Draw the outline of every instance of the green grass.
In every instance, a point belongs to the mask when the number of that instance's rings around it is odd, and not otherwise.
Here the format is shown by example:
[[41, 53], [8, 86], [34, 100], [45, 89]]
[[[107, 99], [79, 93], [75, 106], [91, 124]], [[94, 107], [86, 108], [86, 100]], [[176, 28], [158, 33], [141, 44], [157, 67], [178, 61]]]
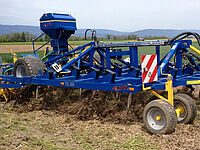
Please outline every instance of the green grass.
[[33, 117], [36, 112], [30, 113], [25, 113], [13, 114], [13, 112], [7, 113], [8, 112], [3, 112], [3, 108], [0, 108], [1, 113], [0, 114], [0, 149], [5, 149], [5, 147], [12, 148], [20, 143], [21, 149], [38, 149], [59, 150], [82, 149], [92, 150], [99, 149], [106, 149], [110, 150], [117, 149], [131, 150], [146, 149], [158, 149], [160, 148], [153, 144], [147, 139], [143, 136], [139, 134], [133, 135], [127, 135], [127, 137], [123, 137], [123, 141], [117, 134], [113, 128], [107, 128], [103, 126], [96, 126], [96, 128], [92, 128], [90, 123], [86, 124], [82, 122], [79, 122], [75, 124], [66, 127], [70, 130], [66, 133], [70, 133], [70, 136], [62, 136], [62, 134], [57, 134], [61, 136], [56, 135], [59, 131], [64, 129], [59, 127], [59, 124], [56, 124], [54, 121], [46, 119], [50, 122], [44, 123], [40, 117], [40, 119], [36, 119]]
[[[32, 45], [32, 42], [2, 42], [4, 43], [0, 43], [0, 45]], [[100, 42], [110, 43], [114, 43], [127, 42], [133, 42], [136, 40], [105, 40]], [[83, 45], [89, 42], [92, 42], [90, 41], [86, 41], [82, 40], [84, 41], [69, 41], [69, 44], [72, 45]], [[35, 45], [42, 45], [47, 42], [35, 42]]]
[[143, 150], [141, 149], [146, 150], [157, 150], [155, 149], [159, 150], [160, 148], [154, 145], [149, 143], [145, 138], [146, 137], [144, 137], [140, 135], [135, 135], [137, 136], [133, 137], [130, 138], [126, 141], [122, 143], [117, 143], [113, 145], [114, 149], [118, 149], [131, 150], [141, 150], [139, 149]]
[[[11, 53], [0, 53], [0, 57], [2, 57], [3, 64], [4, 63], [12, 63], [13, 61], [13, 57]], [[32, 50], [31, 52], [16, 52], [17, 56], [17, 57], [21, 57], [21, 55], [33, 54]], [[40, 51], [37, 53], [42, 59], [44, 51]]]
[[27, 148], [32, 149], [38, 149], [40, 146], [40, 149], [57, 150], [70, 150], [69, 148], [65, 148], [57, 146], [52, 142], [54, 142], [53, 138], [52, 140], [50, 139], [36, 138], [32, 137], [30, 138], [26, 141], [22, 141], [24, 142], [22, 144], [26, 146]]
[[[139, 58], [139, 64], [141, 61], [141, 55], [143, 55], [156, 54], [155, 47], [156, 46], [143, 46], [138, 48]], [[12, 55], [9, 53], [0, 53], [0, 57], [2, 57], [3, 62], [6, 63], [12, 63], [13, 61]], [[162, 58], [169, 52], [170, 48], [170, 46], [161, 46], [160, 51], [160, 57]], [[10, 43], [0, 43], [0, 45], [28, 45], [32, 43], [30, 42], [14, 42]], [[69, 43], [72, 45], [83, 45], [87, 43], [86, 41], [70, 41]], [[18, 57], [25, 54], [33, 54], [33, 52], [17, 52]], [[129, 42], [126, 40], [127, 41], [123, 40], [120, 41], [118, 40], [114, 41], [103, 41], [106, 42], [116, 43], [121, 42]], [[37, 53], [40, 57], [44, 57], [43, 56], [44, 51], [38, 51]], [[197, 42], [193, 42], [193, 46], [196, 46], [194, 47], [199, 48]], [[124, 50], [128, 50], [128, 47], [124, 47], [126, 48], [121, 48]], [[38, 45], [42, 44], [42, 42], [37, 42]], [[127, 56], [123, 57], [126, 58], [126, 57]], [[191, 53], [191, 50], [190, 51]]]
[[[3, 42], [5, 43], [0, 43], [0, 45], [32, 45], [32, 42]], [[69, 41], [69, 44], [72, 45], [83, 45], [91, 41]], [[47, 42], [35, 42], [35, 45], [42, 45], [46, 43]]]
[[[32, 42], [2, 42], [4, 43], [0, 43], [0, 45], [32, 45]], [[36, 45], [42, 45], [47, 42], [35, 42]]]

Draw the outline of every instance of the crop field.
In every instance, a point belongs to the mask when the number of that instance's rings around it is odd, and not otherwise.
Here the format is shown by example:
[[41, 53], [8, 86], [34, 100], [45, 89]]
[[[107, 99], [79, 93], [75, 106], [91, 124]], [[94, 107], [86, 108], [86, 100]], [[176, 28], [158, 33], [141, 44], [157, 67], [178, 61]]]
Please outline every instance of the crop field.
[[[172, 134], [160, 135], [152, 135], [144, 127], [142, 119], [142, 113], [145, 106], [153, 96], [147, 92], [143, 92], [137, 93], [132, 96], [132, 103], [129, 114], [126, 113], [126, 109], [128, 94], [124, 93], [120, 93], [118, 99], [115, 92], [105, 92], [96, 90], [82, 90], [82, 98], [80, 100], [79, 89], [61, 88], [49, 87], [51, 86], [44, 87], [40, 86], [39, 89], [39, 95], [36, 100], [35, 92], [22, 94], [19, 99], [15, 104], [15, 98], [11, 101], [7, 103], [0, 100], [0, 150], [11, 150], [15, 149], [20, 150], [101, 150], [156, 150], [164, 149], [177, 150], [187, 149], [200, 150], [200, 103], [199, 99], [200, 87], [195, 85], [195, 91], [191, 91], [185, 87], [179, 87], [174, 90], [175, 94], [178, 91], [183, 93], [187, 93], [195, 99], [198, 107], [198, 114], [193, 124], [177, 124], [176, 129]], [[11, 47], [18, 57], [23, 54], [28, 54], [32, 53], [32, 47], [31, 43], [25, 43], [0, 43], [0, 57], [2, 57], [4, 63], [8, 62], [12, 62], [12, 56], [9, 51]], [[139, 48], [139, 55], [152, 54], [156, 54], [153, 46]], [[161, 49], [161, 57], [165, 55], [170, 49], [170, 46], [163, 46]], [[85, 44], [85, 41], [74, 41], [70, 44], [74, 47]], [[43, 51], [41, 51], [37, 54], [41, 57], [43, 56]], [[197, 43], [194, 41], [194, 46], [198, 48]], [[109, 41], [112, 42], [126, 42], [124, 41]], [[36, 47], [39, 46], [43, 43], [37, 43]]]
[[[13, 52], [16, 52], [19, 57], [24, 54], [32, 54], [33, 52], [33, 47], [31, 42], [11, 42], [9, 43], [0, 43], [0, 57], [2, 57], [4, 63], [7, 62], [12, 62], [12, 54], [11, 56], [10, 51], [12, 48]], [[139, 50], [139, 56], [144, 55], [151, 54], [155, 54], [155, 47], [149, 46], [147, 47], [140, 47]], [[69, 44], [71, 44], [73, 48], [74, 48], [80, 45], [86, 44], [86, 41], [69, 41]], [[164, 57], [169, 50], [170, 50], [170, 46], [162, 46], [161, 49], [161, 57]], [[108, 42], [112, 43], [129, 42], [134, 42], [132, 41], [122, 40], [124, 41], [104, 41], [102, 42], [108, 43]], [[41, 58], [43, 55], [43, 54], [45, 47], [43, 49], [37, 52], [37, 53]], [[42, 45], [40, 44], [45, 44], [42, 42], [37, 42], [35, 46], [35, 50], [36, 49]], [[198, 48], [199, 47], [197, 43], [198, 42], [193, 42], [193, 45]], [[128, 50], [127, 48], [123, 48], [123, 50]]]

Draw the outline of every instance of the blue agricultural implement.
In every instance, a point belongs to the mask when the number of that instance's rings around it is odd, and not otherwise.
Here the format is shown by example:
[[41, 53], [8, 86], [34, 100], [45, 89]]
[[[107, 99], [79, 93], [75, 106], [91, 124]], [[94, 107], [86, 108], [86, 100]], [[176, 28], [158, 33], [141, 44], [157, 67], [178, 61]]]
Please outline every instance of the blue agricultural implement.
[[[146, 128], [152, 133], [169, 133], [174, 131], [177, 123], [192, 123], [196, 115], [196, 106], [195, 102], [190, 96], [180, 93], [173, 95], [173, 87], [185, 85], [190, 86], [196, 84], [200, 84], [200, 65], [197, 63], [200, 59], [195, 53], [200, 54], [200, 51], [192, 45], [192, 40], [185, 38], [193, 36], [200, 45], [200, 37], [197, 33], [189, 32], [182, 33], [170, 40], [150, 41], [119, 43], [102, 43], [97, 40], [96, 31], [88, 29], [85, 33], [85, 38], [89, 31], [92, 35], [92, 42], [77, 47], [72, 49], [68, 43], [68, 38], [77, 31], [76, 24], [76, 19], [70, 15], [66, 14], [46, 13], [40, 19], [40, 28], [44, 33], [33, 41], [33, 55], [23, 55], [16, 60], [15, 59], [13, 64], [7, 64], [1, 65], [0, 84], [2, 97], [8, 100], [8, 89], [21, 88], [28, 85], [45, 85], [61, 87], [66, 87], [121, 92], [134, 93], [147, 90], [159, 98], [152, 101], [146, 105], [143, 114], [143, 118]], [[34, 46], [34, 42], [45, 34], [52, 39], [37, 49]], [[141, 56], [141, 61], [138, 51], [140, 47], [155, 47], [152, 55], [147, 55]], [[38, 50], [43, 49], [49, 42], [53, 50], [45, 49], [45, 56], [41, 59], [37, 54]], [[163, 46], [171, 46], [168, 53], [162, 58], [160, 54]], [[168, 97], [166, 98], [154, 91], [159, 89], [168, 91]], [[191, 49], [194, 53], [190, 53]]]

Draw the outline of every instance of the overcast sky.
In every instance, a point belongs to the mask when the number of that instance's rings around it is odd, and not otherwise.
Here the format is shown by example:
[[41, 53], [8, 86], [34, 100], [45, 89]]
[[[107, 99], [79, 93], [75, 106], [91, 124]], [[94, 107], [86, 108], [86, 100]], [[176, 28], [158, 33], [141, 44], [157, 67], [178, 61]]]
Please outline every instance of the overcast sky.
[[77, 27], [82, 28], [111, 29], [121, 31], [133, 31], [143, 29], [186, 29], [200, 29], [200, 0], [0, 0], [0, 24], [13, 25], [32, 25], [36, 26], [39, 25], [39, 19], [43, 13], [52, 12], [57, 12], [66, 13], [70, 14], [77, 19]]

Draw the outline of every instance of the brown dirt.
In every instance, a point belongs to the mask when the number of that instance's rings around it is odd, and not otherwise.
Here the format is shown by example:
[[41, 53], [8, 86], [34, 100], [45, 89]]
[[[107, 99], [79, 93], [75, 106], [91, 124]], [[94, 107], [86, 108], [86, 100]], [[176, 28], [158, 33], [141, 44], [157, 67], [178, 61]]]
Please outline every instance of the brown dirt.
[[[189, 125], [183, 124], [178, 124], [175, 131], [171, 134], [165, 135], [151, 135], [144, 127], [142, 120], [142, 113], [145, 105], [155, 97], [146, 92], [141, 92], [133, 95], [132, 104], [130, 108], [129, 115], [127, 115], [126, 110], [127, 100], [128, 94], [124, 93], [120, 93], [120, 97], [116, 99], [116, 93], [111, 92], [107, 92], [87, 90], [82, 90], [82, 100], [80, 100], [79, 89], [60, 88], [50, 87], [41, 87], [39, 90], [39, 98], [35, 100], [35, 96], [34, 92], [28, 91], [20, 96], [19, 100], [14, 107], [10, 106], [15, 102], [5, 103], [0, 103], [0, 150], [7, 149], [82, 149], [193, 149], [200, 150], [200, 111], [198, 111], [198, 115], [194, 123]], [[32, 45], [0, 45], [0, 53], [9, 53], [11, 48], [12, 48], [14, 52], [32, 51]], [[182, 87], [175, 88], [175, 93], [179, 92], [186, 93], [196, 99], [200, 105], [200, 86], [191, 86], [194, 88], [187, 88], [184, 86]], [[167, 94], [162, 91], [157, 91], [165, 95]], [[37, 44], [36, 48], [40, 46]]]
[[[14, 52], [26, 52], [33, 51], [33, 46], [31, 45], [0, 45], [0, 53], [10, 53], [11, 47], [13, 51]], [[41, 45], [35, 45], [35, 49], [39, 48]], [[73, 45], [73, 48], [79, 47], [77, 45]], [[44, 48], [43, 49], [44, 51]]]
[[[75, 115], [77, 119], [83, 120], [87, 120], [98, 119], [104, 121], [111, 121], [117, 123], [130, 123], [134, 121], [140, 122], [142, 119], [142, 113], [144, 106], [149, 102], [149, 97], [147, 92], [141, 92], [134, 95], [132, 101], [135, 104], [130, 106], [129, 116], [126, 115], [126, 109], [128, 94], [126, 93], [120, 93], [117, 100], [115, 92], [107, 92], [88, 90], [82, 90], [82, 98], [80, 101], [80, 93], [79, 95], [80, 90], [78, 89], [63, 88], [53, 87], [45, 87], [39, 89], [40, 95], [37, 101], [34, 97], [27, 97], [27, 92], [25, 95], [26, 98], [21, 98], [24, 100], [19, 100], [16, 106], [19, 112], [24, 112], [38, 110], [52, 110], [57, 112], [60, 114], [67, 113], [71, 115]], [[143, 101], [138, 100], [143, 98]]]
[[[87, 90], [82, 90], [82, 100], [80, 100], [79, 93], [79, 89], [60, 88], [50, 87], [41, 87], [39, 90], [39, 98], [36, 100], [33, 93], [29, 91], [29, 97], [27, 92], [24, 97], [23, 94], [13, 109], [10, 105], [15, 101], [6, 104], [0, 103], [0, 149], [59, 149], [63, 148], [76, 149], [200, 149], [200, 111], [194, 123], [190, 125], [182, 124], [178, 124], [175, 131], [171, 134], [165, 135], [151, 135], [144, 127], [142, 120], [142, 112], [144, 107], [153, 97], [152, 95], [146, 92], [141, 92], [133, 95], [132, 103], [129, 115], [126, 114], [127, 94], [125, 93], [121, 93], [119, 99], [116, 99], [116, 93], [111, 92], [107, 92]], [[191, 91], [184, 89], [175, 89], [176, 92]], [[161, 91], [158, 92], [162, 93], [166, 95]]]
[[[33, 51], [33, 46], [31, 45], [0, 45], [0, 53], [10, 53], [11, 47], [13, 51], [14, 52], [22, 52]], [[35, 48], [37, 48], [41, 45], [35, 45]]]

